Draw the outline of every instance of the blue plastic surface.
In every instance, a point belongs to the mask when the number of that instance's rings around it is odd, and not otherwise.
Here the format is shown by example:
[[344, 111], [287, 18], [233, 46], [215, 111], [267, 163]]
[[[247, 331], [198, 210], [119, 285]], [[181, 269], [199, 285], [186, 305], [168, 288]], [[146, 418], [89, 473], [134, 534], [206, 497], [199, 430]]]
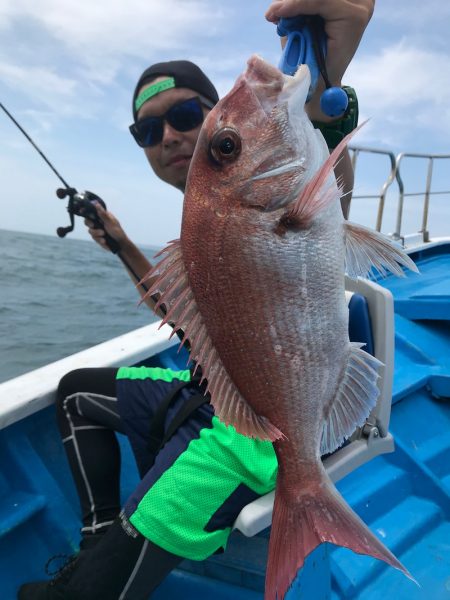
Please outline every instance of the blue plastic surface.
[[372, 329], [367, 301], [365, 297], [360, 294], [354, 293], [351, 298], [348, 306], [349, 312], [349, 335], [350, 341], [363, 343], [366, 345], [362, 348], [370, 354], [374, 356], [374, 345]]
[[[310, 88], [307, 99], [309, 100], [316, 88], [320, 73], [313, 47], [313, 33], [311, 28], [308, 24], [308, 19], [303, 17], [295, 17], [291, 18], [281, 18], [276, 30], [280, 36], [286, 36], [287, 40], [280, 59], [279, 66], [280, 70], [285, 74], [293, 76], [301, 64], [305, 64], [309, 67], [311, 78]], [[319, 42], [322, 51], [325, 56], [326, 53], [326, 41], [325, 36], [323, 33]]]
[[443, 245], [426, 249], [412, 254], [411, 258], [419, 264], [420, 274], [408, 273], [406, 280], [389, 277], [385, 283], [379, 282], [389, 288], [395, 297], [395, 312], [411, 320], [450, 320], [450, 244]]
[[320, 106], [323, 113], [331, 117], [338, 117], [343, 115], [347, 109], [348, 105], [348, 97], [345, 91], [339, 87], [328, 87], [322, 94], [320, 100]]

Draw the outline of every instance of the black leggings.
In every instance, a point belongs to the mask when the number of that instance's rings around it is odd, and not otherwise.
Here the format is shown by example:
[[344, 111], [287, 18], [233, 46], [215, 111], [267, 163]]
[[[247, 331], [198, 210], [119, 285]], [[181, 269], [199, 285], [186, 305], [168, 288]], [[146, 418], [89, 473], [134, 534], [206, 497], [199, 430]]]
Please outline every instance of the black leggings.
[[69, 373], [61, 379], [57, 394], [57, 421], [80, 500], [82, 516], [82, 533], [96, 533], [109, 526], [120, 512], [120, 449], [114, 431], [124, 432], [117, 408], [116, 385], [115, 381], [117, 369], [109, 368], [99, 369], [80, 369]]
[[[160, 548], [137, 532], [120, 513], [120, 449], [114, 431], [125, 433], [117, 408], [116, 381], [117, 368], [101, 368], [96, 369], [80, 369], [69, 373], [60, 380], [57, 395], [57, 421], [80, 500], [82, 515], [82, 537], [99, 535], [100, 541], [79, 559], [76, 571], [71, 580], [80, 599], [87, 600], [102, 598], [113, 600], [135, 600], [146, 599], [153, 590], [182, 559]], [[89, 553], [89, 559], [84, 558]]]

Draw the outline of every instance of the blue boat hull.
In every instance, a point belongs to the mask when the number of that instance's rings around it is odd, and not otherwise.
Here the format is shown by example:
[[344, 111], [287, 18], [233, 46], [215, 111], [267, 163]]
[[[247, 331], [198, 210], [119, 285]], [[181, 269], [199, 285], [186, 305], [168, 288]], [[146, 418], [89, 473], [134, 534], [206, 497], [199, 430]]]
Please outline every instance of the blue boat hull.
[[[346, 549], [323, 545], [310, 556], [286, 598], [329, 600], [345, 599], [446, 600], [450, 599], [450, 399], [450, 296], [449, 291], [450, 247], [447, 243], [412, 255], [423, 274], [399, 280], [388, 278], [380, 283], [391, 290], [395, 300], [396, 342], [393, 402], [390, 426], [397, 447], [394, 453], [377, 457], [351, 473], [336, 485], [343, 496], [380, 539], [394, 552], [419, 582], [420, 587], [380, 561], [357, 555]], [[1, 598], [13, 600], [20, 583], [45, 578], [43, 568], [49, 556], [62, 553], [72, 554], [79, 545], [79, 513], [77, 498], [55, 424], [53, 407], [49, 407], [0, 431], [0, 560]], [[200, 563], [186, 561], [168, 577], [151, 598], [158, 600], [214, 598], [218, 600], [262, 600], [268, 536], [267, 530], [250, 539], [237, 532], [232, 533], [227, 551]], [[122, 493], [124, 501], [137, 482], [138, 476], [127, 440], [119, 435], [122, 452]], [[184, 367], [186, 359], [172, 348], [153, 358], [153, 364]]]

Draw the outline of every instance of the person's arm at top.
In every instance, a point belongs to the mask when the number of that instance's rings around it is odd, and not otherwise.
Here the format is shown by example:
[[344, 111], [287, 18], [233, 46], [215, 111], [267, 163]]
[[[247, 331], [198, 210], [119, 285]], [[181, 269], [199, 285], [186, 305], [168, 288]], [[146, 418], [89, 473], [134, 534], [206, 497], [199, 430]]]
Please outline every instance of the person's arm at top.
[[[145, 256], [126, 234], [117, 218], [110, 212], [105, 210], [102, 206], [97, 203], [96, 206], [97, 213], [104, 225], [104, 229], [95, 229], [92, 222], [85, 218], [85, 223], [92, 238], [96, 242], [103, 248], [108, 251], [110, 250], [105, 241], [105, 230], [120, 246], [120, 255], [131, 268], [133, 272], [126, 268], [131, 279], [142, 298], [146, 294], [146, 290], [138, 283], [151, 269], [152, 265]], [[145, 302], [153, 310], [155, 303], [151, 298], [147, 298]], [[153, 280], [147, 280], [144, 285], [149, 290]]]
[[[370, 20], [374, 10], [375, 0], [274, 0], [266, 12], [266, 18], [270, 21], [276, 23], [281, 17], [293, 17], [303, 15], [319, 15], [324, 19], [327, 38], [327, 48], [326, 65], [329, 79], [332, 86], [340, 87], [346, 70], [354, 56], [364, 32]], [[335, 171], [337, 178], [341, 177], [343, 181], [343, 191], [344, 195], [341, 201], [344, 217], [348, 216], [351, 194], [353, 188], [354, 176], [349, 154], [346, 149]], [[336, 120], [322, 113], [320, 106], [320, 97], [325, 88], [324, 78], [320, 77], [313, 96], [306, 106], [307, 112], [311, 120], [322, 122], [329, 122]]]

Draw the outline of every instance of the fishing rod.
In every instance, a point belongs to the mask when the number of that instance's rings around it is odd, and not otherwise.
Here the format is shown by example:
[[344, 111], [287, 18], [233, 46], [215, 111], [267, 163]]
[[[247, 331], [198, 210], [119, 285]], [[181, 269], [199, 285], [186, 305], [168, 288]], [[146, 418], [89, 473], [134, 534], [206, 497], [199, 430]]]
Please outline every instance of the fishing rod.
[[[105, 233], [105, 241], [109, 249], [118, 256], [124, 265], [139, 284], [141, 280], [121, 254], [119, 243], [106, 232], [104, 226], [103, 222], [98, 215], [95, 206], [96, 201], [106, 210], [106, 203], [97, 195], [89, 191], [79, 192], [68, 184], [41, 150], [24, 129], [0, 101], [0, 107], [32, 145], [55, 174], [65, 187], [63, 188], [57, 188], [56, 193], [57, 197], [61, 199], [69, 197], [67, 208], [70, 219], [70, 225], [65, 227], [58, 227], [56, 232], [59, 237], [63, 238], [70, 232], [74, 230], [75, 223], [74, 216], [80, 216], [88, 219], [92, 221], [95, 229], [102, 229]], [[148, 288], [142, 283], [139, 285], [148, 293]]]
[[67, 189], [71, 189], [69, 185], [64, 179], [35, 143], [29, 135], [12, 115], [0, 101], [0, 106], [2, 109], [12, 121], [19, 129], [22, 133], [33, 146], [56, 175]]

